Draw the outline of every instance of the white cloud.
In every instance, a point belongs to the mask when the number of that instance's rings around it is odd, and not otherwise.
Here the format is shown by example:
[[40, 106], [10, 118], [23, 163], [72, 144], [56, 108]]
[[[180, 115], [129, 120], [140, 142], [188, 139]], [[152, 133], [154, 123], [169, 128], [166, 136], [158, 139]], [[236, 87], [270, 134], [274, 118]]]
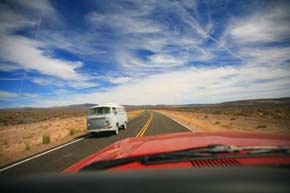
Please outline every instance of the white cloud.
[[[49, 31], [43, 32], [38, 41], [22, 37], [9, 35], [3, 32], [1, 37], [0, 57], [5, 60], [0, 67], [9, 71], [20, 69], [26, 69], [39, 72], [44, 76], [29, 77], [31, 81], [43, 86], [52, 85], [58, 88], [52, 99], [51, 95], [34, 97], [35, 103], [30, 105], [51, 106], [88, 102], [97, 103], [110, 102], [114, 101], [123, 104], [161, 104], [219, 102], [219, 101], [250, 98], [281, 97], [290, 95], [289, 58], [290, 49], [286, 46], [260, 47], [253, 47], [248, 43], [275, 42], [289, 38], [289, 19], [285, 9], [276, 8], [266, 14], [261, 12], [246, 18], [234, 19], [220, 39], [215, 38], [210, 35], [215, 29], [210, 16], [207, 23], [200, 23], [191, 11], [197, 12], [196, 3], [186, 4], [171, 1], [165, 4], [156, 2], [154, 6], [149, 3], [141, 4], [134, 9], [123, 9], [121, 5], [119, 9], [112, 9], [112, 13], [103, 13], [92, 12], [86, 16], [90, 26], [88, 32], [70, 31]], [[86, 70], [81, 62], [73, 62], [52, 57], [48, 52], [48, 49], [60, 48], [92, 61], [97, 65], [99, 61], [109, 65], [108, 72], [99, 73], [98, 66], [93, 66], [96, 72], [80, 73], [81, 68]], [[10, 12], [9, 20], [4, 22], [9, 32], [20, 27], [35, 27], [38, 23], [37, 21], [31, 22], [26, 19], [21, 20], [18, 14]], [[111, 88], [105, 88], [85, 94], [76, 94], [64, 88], [85, 88], [97, 86], [99, 80], [116, 84]], [[207, 61], [208, 67], [190, 68], [186, 65], [190, 63]], [[229, 65], [232, 58], [239, 59], [240, 65], [232, 66], [217, 67], [223, 61], [228, 62], [222, 65]], [[137, 50], [149, 50], [153, 52], [144, 59], [138, 55]], [[150, 15], [155, 6], [160, 11], [157, 19], [153, 21]], [[40, 5], [28, 3], [27, 7], [38, 10], [38, 14], [44, 8]], [[176, 20], [180, 18], [181, 22], [167, 21], [169, 11]], [[103, 36], [101, 29], [105, 26], [113, 31]], [[217, 59], [218, 64], [209, 61]], [[158, 18], [165, 17], [164, 23]], [[110, 34], [115, 38], [112, 42]], [[192, 5], [189, 10], [186, 5]], [[15, 25], [8, 26], [15, 21]], [[109, 54], [108, 58], [103, 56]], [[178, 69], [184, 69], [173, 72]]]
[[13, 101], [13, 100], [21, 98], [22, 99], [26, 98], [29, 99], [34, 98], [38, 99], [40, 96], [40, 95], [33, 93], [17, 93], [13, 92], [1, 91], [0, 89], [0, 101]]
[[30, 97], [35, 98], [40, 96], [38, 94], [30, 93], [22, 93], [22, 96], [32, 98]]
[[29, 77], [29, 80], [39, 85], [44, 86], [52, 85], [56, 87], [69, 87], [77, 89], [78, 89], [93, 87], [100, 85], [98, 83], [94, 83], [80, 80], [65, 80], [59, 79], [52, 77]]
[[122, 84], [127, 82], [131, 80], [133, 78], [131, 77], [111, 77], [113, 78], [109, 77], [111, 78], [107, 78], [107, 82], [108, 81], [115, 84]]
[[54, 25], [58, 25], [62, 24], [62, 20], [60, 14], [56, 11], [52, 5], [49, 0], [31, 0], [27, 1], [19, 0], [11, 0], [14, 6], [18, 8], [18, 14], [22, 14], [19, 12], [23, 12], [21, 19], [22, 20], [29, 18], [30, 20], [34, 20], [37, 19], [35, 22], [37, 23], [42, 21], [39, 21], [44, 17], [46, 17], [46, 20], [51, 21]]
[[257, 67], [245, 66], [237, 66], [235, 67], [221, 67], [211, 68], [207, 67], [195, 68], [173, 72], [168, 72], [160, 74], [132, 80], [129, 82], [115, 87], [111, 89], [85, 94], [79, 94], [63, 95], [57, 99], [42, 98], [36, 105], [52, 106], [74, 104], [89, 102], [94, 103], [104, 103], [113, 101], [122, 104], [169, 104], [192, 103], [209, 103], [220, 102], [228, 100], [255, 98], [259, 98], [282, 97], [290, 95], [290, 75], [285, 70], [264, 66]]
[[11, 62], [19, 65], [30, 70], [35, 70], [43, 74], [55, 76], [63, 79], [72, 80], [81, 80], [85, 78], [80, 75], [75, 70], [83, 65], [81, 62], [73, 62], [52, 58], [46, 55], [40, 48], [44, 47], [42, 44], [36, 41], [28, 39], [28, 38], [12, 36], [7, 36], [0, 39], [1, 46], [0, 51], [0, 57], [2, 60]]
[[[0, 61], [1, 59], [0, 68], [2, 71], [11, 72], [22, 69], [25, 71], [22, 77], [25, 77], [26, 71], [31, 71], [39, 73], [46, 76], [51, 76], [52, 81], [47, 81], [35, 80], [34, 82], [43, 85], [49, 85], [46, 83], [57, 83], [70, 86], [76, 88], [85, 88], [95, 86], [97, 85], [89, 82], [91, 78], [88, 74], [80, 73], [79, 69], [83, 67], [83, 62], [79, 61], [72, 61], [56, 58], [49, 53], [49, 49], [54, 49], [57, 47], [50, 47], [47, 41], [40, 41], [35, 39], [40, 27], [41, 20], [45, 14], [46, 21], [49, 21], [55, 25], [62, 23], [57, 12], [48, 1], [44, 0], [40, 1], [32, 1], [26, 2], [15, 0], [13, 2], [19, 10], [17, 12], [4, 4], [0, 4], [0, 19], [1, 23], [0, 32]], [[18, 35], [14, 35], [12, 32], [25, 28], [31, 28], [36, 30], [34, 39]]]
[[281, 65], [285, 62], [290, 59], [290, 54], [289, 56], [290, 51], [290, 47], [263, 47], [257, 48], [245, 47], [241, 47], [239, 53], [243, 58], [247, 58], [248, 63], [252, 65], [269, 65], [274, 66], [277, 68], [281, 68]]
[[240, 20], [236, 19], [233, 24], [230, 30], [230, 34], [232, 35], [235, 40], [242, 44], [245, 43], [252, 43], [280, 41], [289, 38], [290, 31], [289, 24], [290, 26], [289, 17], [289, 8], [283, 7], [277, 7], [263, 13], [259, 12], [256, 14], [244, 20]]
[[178, 66], [183, 65], [186, 60], [169, 55], [161, 54], [156, 54], [150, 57], [151, 63], [157, 66], [162, 66], [166, 65], [167, 67]]
[[0, 63], [0, 70], [4, 72], [10, 72], [18, 70], [23, 69], [21, 66], [9, 63], [3, 62], [4, 63]]
[[111, 14], [101, 14], [96, 12], [92, 12], [87, 15], [87, 18], [90, 23], [96, 28], [105, 26], [109, 26], [114, 28], [120, 32], [123, 33], [151, 33], [160, 32], [161, 28], [160, 25], [152, 21], [153, 20], [142, 18], [148, 13], [139, 13], [133, 10], [130, 10], [128, 15], [128, 11], [127, 9], [127, 14], [109, 13]]
[[0, 100], [9, 100], [15, 98], [19, 96], [17, 93], [15, 93], [4, 91], [0, 91]]
[[54, 9], [51, 6], [51, 5], [48, 0], [31, 0], [27, 1], [19, 0], [12, 0], [10, 1], [14, 3], [15, 4], [17, 4], [27, 8], [30, 9], [37, 10], [35, 11], [45, 10], [49, 12], [55, 13]]

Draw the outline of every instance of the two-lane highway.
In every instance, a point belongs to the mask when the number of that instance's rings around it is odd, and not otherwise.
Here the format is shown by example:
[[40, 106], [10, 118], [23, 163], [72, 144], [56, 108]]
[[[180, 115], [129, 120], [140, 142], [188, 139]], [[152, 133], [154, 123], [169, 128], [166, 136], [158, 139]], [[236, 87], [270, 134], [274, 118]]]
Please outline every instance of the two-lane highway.
[[0, 175], [21, 175], [43, 173], [58, 173], [62, 171], [71, 165], [113, 143], [119, 140], [124, 139], [130, 137], [138, 137], [161, 134], [167, 133], [184, 132], [190, 132], [189, 130], [171, 119], [165, 116], [155, 112], [149, 111], [145, 111], [143, 114], [128, 122], [128, 126], [126, 130], [121, 130], [118, 135], [114, 135], [111, 133], [100, 133], [95, 136], [88, 136], [81, 139], [68, 145], [45, 152], [19, 162], [9, 168], [2, 168]]

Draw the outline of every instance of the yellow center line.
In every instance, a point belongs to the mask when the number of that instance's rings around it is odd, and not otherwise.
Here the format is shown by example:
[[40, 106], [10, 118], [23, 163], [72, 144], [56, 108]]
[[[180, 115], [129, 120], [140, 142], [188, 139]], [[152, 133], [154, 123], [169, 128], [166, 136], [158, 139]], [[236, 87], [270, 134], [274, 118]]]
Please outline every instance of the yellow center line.
[[148, 128], [153, 118], [153, 113], [150, 113], [150, 117], [143, 127], [138, 133], [136, 136], [137, 137], [142, 137]]

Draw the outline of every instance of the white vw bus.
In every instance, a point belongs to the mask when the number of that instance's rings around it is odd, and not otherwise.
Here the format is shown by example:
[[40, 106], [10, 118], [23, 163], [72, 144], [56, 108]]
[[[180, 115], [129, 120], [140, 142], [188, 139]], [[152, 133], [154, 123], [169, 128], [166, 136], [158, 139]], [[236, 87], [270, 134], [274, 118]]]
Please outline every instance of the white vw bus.
[[118, 134], [120, 128], [126, 129], [127, 127], [128, 120], [127, 119], [127, 115], [124, 107], [116, 104], [105, 104], [103, 105], [99, 105], [91, 107], [88, 112], [87, 119], [87, 130], [89, 133], [93, 133], [107, 131], [114, 131], [116, 135], [117, 134]]

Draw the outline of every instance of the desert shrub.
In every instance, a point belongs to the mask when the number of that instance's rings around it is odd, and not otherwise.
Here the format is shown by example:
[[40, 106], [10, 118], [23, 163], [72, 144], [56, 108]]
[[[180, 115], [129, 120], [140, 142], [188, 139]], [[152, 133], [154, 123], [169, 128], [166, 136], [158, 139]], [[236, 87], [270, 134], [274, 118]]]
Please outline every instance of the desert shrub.
[[256, 127], [259, 128], [266, 128], [268, 127], [264, 124], [260, 124]]
[[221, 124], [219, 123], [221, 122], [217, 121], [213, 124]]
[[274, 115], [273, 118], [278, 119], [283, 118], [281, 115]]
[[38, 109], [34, 109], [30, 108], [32, 109], [25, 109], [17, 111], [13, 110], [0, 110], [0, 125], [13, 125], [30, 123], [34, 123], [49, 120], [53, 120], [61, 118], [66, 118], [80, 116], [85, 116], [86, 114], [87, 109], [86, 108], [76, 109], [53, 109], [48, 108]]
[[215, 110], [214, 109], [213, 114], [222, 114], [221, 111], [217, 110]]
[[25, 146], [25, 151], [29, 151], [30, 149], [30, 145], [26, 143]]
[[209, 117], [207, 115], [203, 118], [207, 119]]
[[69, 134], [72, 135], [74, 135], [76, 133], [74, 129], [71, 129]]
[[236, 118], [232, 118], [229, 120], [236, 120]]
[[262, 115], [271, 116], [273, 115], [273, 112], [269, 111], [266, 111], [262, 113], [264, 114]]
[[237, 115], [242, 116], [246, 116], [249, 115], [245, 112], [238, 112]]
[[50, 136], [46, 135], [45, 134], [42, 138], [42, 143], [45, 144], [49, 144], [50, 142]]
[[45, 130], [48, 129], [48, 125], [42, 125], [41, 128]]
[[19, 120], [15, 123], [18, 124], [24, 124], [25, 123], [24, 120]]

